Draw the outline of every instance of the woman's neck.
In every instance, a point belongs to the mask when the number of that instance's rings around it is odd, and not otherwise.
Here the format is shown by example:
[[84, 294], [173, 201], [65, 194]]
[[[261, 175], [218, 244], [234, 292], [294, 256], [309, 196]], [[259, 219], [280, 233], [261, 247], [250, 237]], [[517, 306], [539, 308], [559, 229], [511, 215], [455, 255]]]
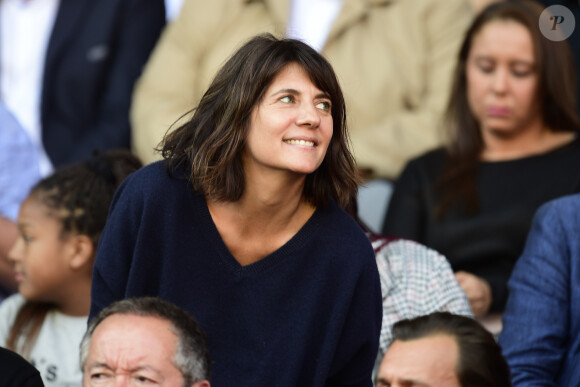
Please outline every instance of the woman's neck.
[[[236, 223], [251, 225], [251, 230], [257, 231], [261, 229], [273, 231], [283, 228], [290, 223], [295, 216], [311, 206], [303, 200], [302, 195], [304, 187], [305, 176], [284, 178], [279, 175], [273, 176], [260, 175], [254, 176], [249, 173], [246, 178], [243, 196], [238, 201], [218, 203], [208, 200], [209, 211], [218, 215], [226, 216]], [[249, 231], [249, 227], [242, 227]]]
[[304, 225], [313, 214], [315, 207], [303, 200], [304, 176], [299, 179], [294, 178], [282, 179], [272, 176], [268, 177], [263, 175], [255, 179], [251, 175], [246, 177], [244, 193], [238, 201], [232, 202], [218, 202], [207, 199], [208, 206], [212, 219], [222, 239], [232, 254], [241, 265], [248, 265], [272, 253], [290, 240]]
[[485, 145], [480, 158], [485, 161], [505, 161], [518, 159], [528, 157], [545, 153], [571, 142], [575, 138], [575, 133], [571, 132], [557, 132], [542, 126], [521, 133], [513, 134], [494, 133], [489, 131], [483, 131], [482, 134]]

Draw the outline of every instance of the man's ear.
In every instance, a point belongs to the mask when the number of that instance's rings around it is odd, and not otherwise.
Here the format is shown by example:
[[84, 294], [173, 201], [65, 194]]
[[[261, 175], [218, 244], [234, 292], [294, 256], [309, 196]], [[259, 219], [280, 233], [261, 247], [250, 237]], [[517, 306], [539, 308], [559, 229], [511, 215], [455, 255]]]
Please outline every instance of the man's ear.
[[88, 264], [92, 266], [93, 262], [93, 258], [95, 251], [92, 241], [87, 235], [79, 234], [70, 237], [69, 243], [70, 253], [69, 257], [69, 262], [70, 268], [74, 270], [78, 270], [84, 267]]
[[210, 387], [210, 385], [209, 381], [205, 380], [202, 381], [199, 382], [193, 383], [191, 387]]

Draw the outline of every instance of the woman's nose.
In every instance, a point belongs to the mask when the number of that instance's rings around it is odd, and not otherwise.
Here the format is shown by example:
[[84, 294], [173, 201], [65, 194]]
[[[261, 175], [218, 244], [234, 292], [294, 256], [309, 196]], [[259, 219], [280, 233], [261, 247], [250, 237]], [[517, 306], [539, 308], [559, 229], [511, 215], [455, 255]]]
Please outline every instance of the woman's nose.
[[299, 114], [296, 123], [301, 126], [309, 126], [312, 128], [317, 128], [319, 125], [321, 120], [320, 113], [316, 107], [308, 103], [300, 104], [299, 110]]
[[503, 93], [507, 90], [508, 76], [507, 72], [504, 70], [498, 70], [493, 74], [492, 87], [494, 92], [499, 94]]

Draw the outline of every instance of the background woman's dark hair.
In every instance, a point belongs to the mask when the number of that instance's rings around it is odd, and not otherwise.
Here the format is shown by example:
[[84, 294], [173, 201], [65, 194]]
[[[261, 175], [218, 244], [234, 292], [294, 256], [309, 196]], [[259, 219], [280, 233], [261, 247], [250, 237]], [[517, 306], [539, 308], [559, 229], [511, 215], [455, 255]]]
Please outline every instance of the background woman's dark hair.
[[415, 340], [443, 334], [454, 338], [458, 346], [458, 363], [455, 370], [458, 379], [461, 386], [478, 387], [506, 387], [511, 386], [511, 380], [510, 369], [501, 352], [501, 348], [494, 339], [493, 335], [475, 320], [469, 317], [452, 314], [448, 312], [436, 312], [431, 314], [411, 319], [402, 320], [394, 324], [392, 329], [393, 340], [406, 341]]
[[278, 39], [268, 34], [253, 37], [231, 57], [219, 71], [197, 107], [191, 120], [166, 136], [163, 141], [161, 150], [169, 172], [179, 168], [186, 168], [193, 187], [215, 200], [224, 201], [236, 201], [243, 195], [245, 181], [241, 155], [244, 149], [253, 111], [263, 98], [263, 94], [279, 72], [288, 64], [295, 63], [304, 69], [315, 86], [330, 96], [332, 105], [333, 131], [332, 139], [323, 162], [315, 172], [307, 176], [303, 193], [304, 199], [316, 206], [324, 206], [329, 197], [344, 207], [351, 196], [357, 192], [359, 178], [354, 159], [349, 149], [344, 97], [332, 67], [322, 56], [309, 46], [299, 41], [290, 39]]
[[538, 3], [528, 0], [508, 0], [489, 5], [475, 18], [466, 34], [460, 50], [445, 118], [445, 127], [448, 131], [448, 150], [450, 157], [444, 173], [437, 185], [444, 192], [436, 215], [441, 216], [455, 203], [462, 203], [461, 210], [467, 213], [477, 212], [478, 202], [475, 183], [480, 156], [484, 146], [479, 123], [473, 114], [468, 103], [467, 92], [466, 65], [474, 38], [484, 26], [493, 21], [515, 21], [526, 27], [531, 36], [534, 52], [535, 68], [538, 78], [538, 95], [542, 118], [545, 124], [550, 130], [580, 132], [580, 122], [576, 112], [576, 84], [571, 52], [566, 41], [552, 41], [543, 36], [539, 28], [539, 17], [544, 8]]
[[[32, 189], [28, 197], [36, 199], [46, 207], [49, 215], [53, 216], [62, 223], [61, 238], [73, 234], [81, 234], [90, 237], [95, 248], [106, 222], [109, 207], [117, 187], [128, 175], [141, 167], [141, 161], [128, 150], [119, 149], [101, 153], [97, 152], [88, 160], [59, 168], [51, 175], [38, 182]], [[7, 340], [6, 347], [28, 357], [47, 313], [54, 307], [50, 304], [39, 302], [27, 301], [20, 309], [11, 328]], [[19, 343], [19, 337], [23, 337], [23, 342]]]

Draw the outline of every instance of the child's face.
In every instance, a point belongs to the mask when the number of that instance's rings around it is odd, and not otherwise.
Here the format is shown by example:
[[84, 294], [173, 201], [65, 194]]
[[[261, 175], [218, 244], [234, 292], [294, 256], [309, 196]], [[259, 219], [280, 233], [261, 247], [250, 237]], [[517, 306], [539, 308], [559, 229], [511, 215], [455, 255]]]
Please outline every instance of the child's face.
[[9, 253], [9, 258], [14, 263], [15, 275], [19, 287], [19, 291], [26, 300], [59, 303], [59, 294], [65, 286], [62, 285], [70, 272], [68, 265], [67, 255], [72, 247], [69, 242], [70, 238], [61, 235], [61, 222], [55, 217], [50, 215], [46, 206], [34, 197], [28, 197], [21, 206], [18, 219], [19, 237]]

